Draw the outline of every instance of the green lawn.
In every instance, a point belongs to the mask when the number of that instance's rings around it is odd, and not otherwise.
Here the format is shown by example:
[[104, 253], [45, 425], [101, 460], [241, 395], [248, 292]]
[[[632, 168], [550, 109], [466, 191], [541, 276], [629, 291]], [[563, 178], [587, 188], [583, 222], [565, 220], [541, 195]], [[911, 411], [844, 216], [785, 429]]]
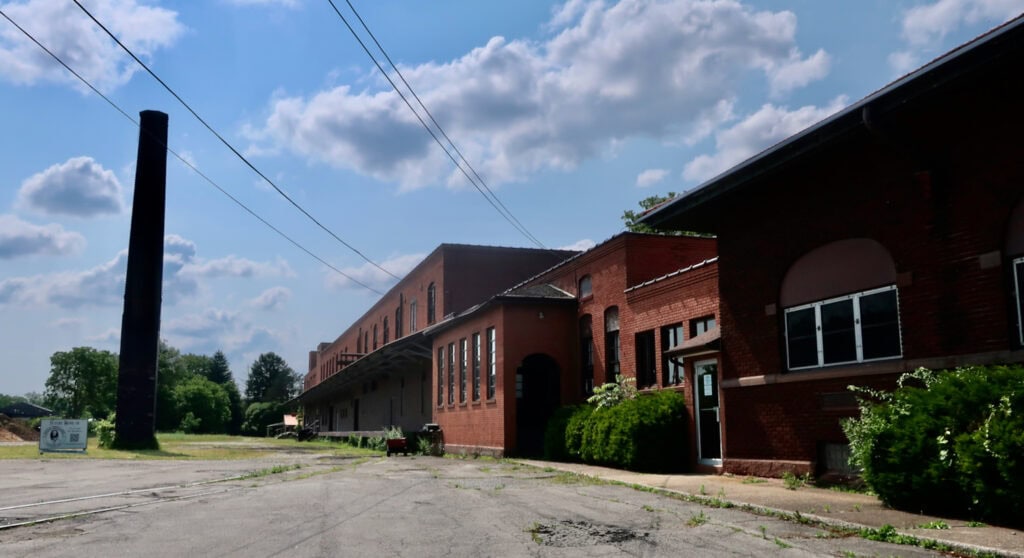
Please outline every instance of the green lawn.
[[86, 453], [52, 453], [40, 454], [37, 445], [11, 446], [0, 446], [0, 459], [178, 459], [201, 460], [226, 460], [247, 459], [273, 455], [286, 451], [312, 451], [337, 455], [356, 456], [376, 456], [382, 453], [335, 442], [318, 441], [300, 442], [287, 439], [262, 438], [222, 435], [197, 435], [177, 433], [161, 433], [157, 435], [161, 449], [129, 451], [103, 449], [98, 447], [96, 438], [89, 438]]

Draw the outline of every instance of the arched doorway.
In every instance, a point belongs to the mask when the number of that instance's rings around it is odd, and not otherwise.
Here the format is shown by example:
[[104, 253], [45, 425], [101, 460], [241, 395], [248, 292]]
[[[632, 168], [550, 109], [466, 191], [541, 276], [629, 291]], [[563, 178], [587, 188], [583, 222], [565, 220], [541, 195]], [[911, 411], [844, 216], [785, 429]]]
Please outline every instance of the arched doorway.
[[560, 370], [556, 360], [545, 354], [534, 354], [525, 358], [516, 373], [516, 424], [517, 438], [516, 451], [519, 455], [530, 456], [540, 456], [543, 452], [544, 433], [548, 421], [560, 402]]

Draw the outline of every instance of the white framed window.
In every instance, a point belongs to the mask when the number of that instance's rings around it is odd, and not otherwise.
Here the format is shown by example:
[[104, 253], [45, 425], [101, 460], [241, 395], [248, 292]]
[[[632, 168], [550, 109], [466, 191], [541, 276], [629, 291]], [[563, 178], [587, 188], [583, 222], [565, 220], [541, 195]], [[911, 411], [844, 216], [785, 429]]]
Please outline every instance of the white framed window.
[[899, 316], [898, 293], [895, 284], [883, 287], [797, 306], [785, 310], [785, 327], [788, 370], [795, 370], [896, 358], [903, 356]]
[[1016, 310], [1018, 330], [1018, 338], [1021, 344], [1024, 345], [1024, 257], [1020, 257], [1013, 260], [1014, 284], [1016, 303]]

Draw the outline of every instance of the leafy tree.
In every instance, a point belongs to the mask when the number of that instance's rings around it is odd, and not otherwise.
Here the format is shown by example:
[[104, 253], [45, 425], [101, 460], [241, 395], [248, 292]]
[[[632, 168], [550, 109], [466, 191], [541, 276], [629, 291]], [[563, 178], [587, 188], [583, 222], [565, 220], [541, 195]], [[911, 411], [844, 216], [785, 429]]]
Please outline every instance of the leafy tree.
[[184, 380], [175, 387], [174, 393], [177, 415], [181, 417], [179, 428], [185, 432], [206, 433], [222, 433], [226, 431], [231, 419], [230, 399], [222, 387], [201, 376], [195, 375]]
[[225, 383], [220, 385], [228, 397], [230, 405], [231, 417], [227, 429], [227, 433], [235, 435], [241, 433], [242, 426], [244, 419], [244, 409], [241, 395], [237, 385], [232, 378]]
[[37, 405], [45, 407], [45, 396], [38, 392], [28, 392], [24, 394], [23, 399], [28, 402]]
[[5, 407], [14, 403], [22, 402], [26, 401], [26, 398], [19, 396], [8, 395], [4, 394], [0, 394], [0, 408]]
[[281, 357], [272, 352], [260, 354], [251, 367], [245, 390], [246, 399], [251, 403], [260, 402], [284, 402], [293, 398], [297, 393], [299, 377], [286, 363]]
[[51, 372], [45, 384], [45, 397], [57, 415], [68, 417], [78, 417], [87, 416], [103, 418], [110, 414], [116, 406], [118, 369], [119, 365], [117, 355], [108, 351], [102, 351], [89, 347], [75, 347], [71, 351], [54, 353], [51, 357]]
[[156, 419], [156, 428], [160, 431], [174, 431], [180, 427], [182, 416], [178, 409], [175, 394], [176, 387], [196, 375], [187, 369], [188, 360], [184, 359], [179, 350], [169, 345], [162, 339], [159, 344], [158, 356]]
[[246, 410], [245, 415], [245, 419], [242, 428], [242, 432], [247, 435], [258, 436], [265, 436], [267, 426], [281, 422], [286, 409], [284, 404], [280, 402], [257, 402], [249, 405]]
[[208, 377], [210, 368], [212, 364], [211, 358], [207, 356], [189, 353], [180, 355], [180, 363], [189, 376], [194, 376]]
[[649, 233], [659, 232], [647, 225], [638, 222], [641, 217], [649, 210], [660, 204], [672, 199], [677, 195], [673, 192], [669, 192], [664, 196], [656, 195], [647, 197], [639, 202], [641, 209], [640, 211], [626, 210], [621, 217], [625, 224], [626, 229], [632, 232]]

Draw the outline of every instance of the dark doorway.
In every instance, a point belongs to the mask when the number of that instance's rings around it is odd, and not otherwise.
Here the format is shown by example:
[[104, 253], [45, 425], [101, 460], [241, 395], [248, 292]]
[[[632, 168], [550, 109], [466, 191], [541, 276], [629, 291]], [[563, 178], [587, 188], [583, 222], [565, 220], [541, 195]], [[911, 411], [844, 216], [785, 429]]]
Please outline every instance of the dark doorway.
[[359, 399], [357, 398], [353, 400], [353, 424], [352, 431], [359, 431]]
[[327, 431], [335, 431], [335, 426], [334, 421], [335, 413], [333, 405], [328, 407], [328, 412]]
[[517, 454], [527, 456], [542, 456], [543, 450], [544, 432], [549, 419], [560, 403], [560, 370], [556, 361], [546, 354], [535, 354], [527, 357], [516, 371], [516, 402]]

